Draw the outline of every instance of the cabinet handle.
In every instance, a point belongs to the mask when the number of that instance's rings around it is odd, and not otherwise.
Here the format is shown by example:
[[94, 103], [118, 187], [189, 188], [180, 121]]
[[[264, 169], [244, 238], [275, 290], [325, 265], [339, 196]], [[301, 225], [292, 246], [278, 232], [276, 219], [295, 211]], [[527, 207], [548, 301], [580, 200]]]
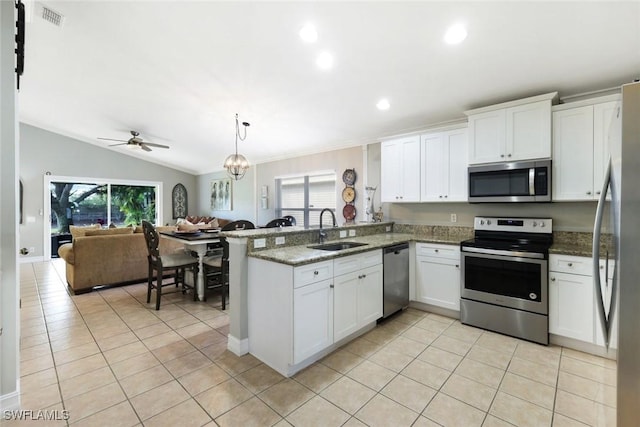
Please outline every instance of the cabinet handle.
[[334, 284], [330, 284], [330, 288], [334, 288]]
[[586, 193], [587, 195], [591, 195], [593, 193], [591, 191], [587, 191]]
[[437, 253], [439, 252], [439, 249], [437, 249], [433, 250]]
[[366, 274], [365, 274], [361, 276], [363, 277], [361, 278], [366, 278]]
[[601, 191], [596, 191], [596, 195], [600, 195], [601, 193]]
[[318, 275], [319, 273], [316, 269], [313, 273], [314, 275]]
[[571, 267], [574, 265], [570, 262], [569, 264], [568, 262], [568, 266]]
[[442, 198], [444, 196], [440, 195], [439, 194], [439, 198]]
[[505, 157], [504, 154], [501, 154], [500, 157], [503, 158]]
[[556, 278], [555, 277], [551, 277], [551, 281], [556, 281]]
[[511, 157], [513, 155], [509, 154], [508, 153], [508, 157]]
[[456, 264], [455, 267], [458, 268], [459, 268], [459, 264]]
[[446, 198], [449, 196], [447, 195], [443, 196]]

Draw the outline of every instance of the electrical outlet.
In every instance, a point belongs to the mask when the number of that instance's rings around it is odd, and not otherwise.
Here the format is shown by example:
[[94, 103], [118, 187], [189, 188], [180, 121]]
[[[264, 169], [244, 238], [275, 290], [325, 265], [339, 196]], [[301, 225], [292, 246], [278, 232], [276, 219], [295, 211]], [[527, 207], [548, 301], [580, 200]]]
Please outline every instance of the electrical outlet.
[[257, 248], [264, 248], [266, 245], [266, 239], [264, 238], [260, 238], [262, 239], [255, 239], [254, 242], [254, 249]]
[[387, 225], [386, 228], [386, 232], [391, 232], [391, 226]]
[[347, 235], [347, 231], [345, 230], [340, 230], [339, 235], [340, 238], [345, 238]]
[[451, 215], [451, 221], [452, 223], [456, 223], [457, 221], [457, 214], [453, 213]]
[[277, 245], [281, 245], [285, 243], [285, 238], [284, 236], [280, 236], [275, 238], [275, 244]]
[[356, 230], [354, 229], [350, 230], [349, 231], [349, 236], [352, 237], [356, 236]]

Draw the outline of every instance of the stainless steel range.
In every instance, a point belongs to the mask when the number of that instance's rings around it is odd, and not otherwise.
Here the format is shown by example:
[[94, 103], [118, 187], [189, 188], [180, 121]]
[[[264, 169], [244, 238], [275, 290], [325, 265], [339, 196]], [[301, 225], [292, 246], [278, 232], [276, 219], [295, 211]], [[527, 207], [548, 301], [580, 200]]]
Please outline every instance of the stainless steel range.
[[548, 250], [552, 243], [552, 219], [527, 218], [475, 217], [474, 238], [461, 243], [461, 262], [462, 268], [461, 291], [461, 322], [470, 325], [548, 345]]

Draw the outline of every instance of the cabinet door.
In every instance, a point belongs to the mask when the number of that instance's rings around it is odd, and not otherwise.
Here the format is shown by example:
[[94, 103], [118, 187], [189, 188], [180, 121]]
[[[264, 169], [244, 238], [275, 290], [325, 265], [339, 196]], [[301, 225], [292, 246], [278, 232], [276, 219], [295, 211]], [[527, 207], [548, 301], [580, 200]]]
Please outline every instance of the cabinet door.
[[511, 161], [551, 157], [551, 105], [550, 101], [541, 101], [508, 108], [506, 110], [506, 147], [505, 160]]
[[447, 158], [448, 170], [448, 189], [446, 193], [448, 201], [467, 201], [468, 197], [468, 138], [466, 129], [447, 132], [445, 137], [447, 142], [448, 154]]
[[549, 288], [549, 331], [558, 335], [576, 339], [590, 343], [594, 341], [594, 305], [592, 276], [588, 276], [560, 273], [551, 271], [550, 275]]
[[362, 270], [360, 274], [360, 282], [358, 288], [357, 308], [358, 316], [358, 320], [359, 328], [373, 322], [382, 317], [383, 313], [383, 278], [382, 274], [383, 270], [381, 264]]
[[293, 364], [298, 363], [324, 349], [333, 343], [333, 297], [332, 280], [325, 280], [302, 287], [294, 289], [293, 330]]
[[434, 134], [422, 135], [422, 145], [421, 149], [422, 161], [422, 167], [421, 174], [422, 178], [421, 197], [421, 201], [442, 201], [446, 192], [444, 181], [445, 174], [448, 174], [448, 167], [444, 161], [445, 157], [444, 153], [445, 142], [443, 133], [438, 133]]
[[359, 328], [357, 308], [358, 291], [361, 273], [358, 271], [339, 276], [334, 279], [334, 314], [333, 318], [334, 326], [334, 340], [338, 341], [354, 332]]
[[[602, 188], [608, 160], [609, 160], [610, 126], [620, 126], [620, 121], [612, 121], [613, 115], [617, 113], [617, 107], [619, 104], [616, 100], [610, 102], [600, 103], [593, 106], [593, 179], [593, 187], [595, 198], [599, 198]], [[621, 135], [620, 131], [611, 133], [617, 138]]]
[[460, 311], [460, 277], [459, 260], [447, 259], [432, 257], [416, 257], [416, 278], [417, 282], [416, 286], [417, 300], [421, 302], [457, 311]]
[[593, 160], [593, 125], [594, 121], [593, 112], [593, 106], [586, 106], [565, 110], [553, 112], [553, 132], [554, 136], [552, 194], [553, 200], [593, 200]]
[[402, 163], [401, 168], [395, 172], [403, 178], [401, 183], [402, 189], [400, 196], [400, 201], [409, 202], [415, 202], [420, 200], [420, 163], [421, 159], [420, 154], [420, 136], [415, 136], [407, 140], [402, 144]]
[[401, 191], [401, 176], [399, 172], [401, 167], [401, 141], [395, 140], [393, 141], [386, 141], [381, 144], [381, 202], [398, 202]]
[[488, 163], [505, 160], [505, 109], [496, 110], [469, 116], [469, 164]]

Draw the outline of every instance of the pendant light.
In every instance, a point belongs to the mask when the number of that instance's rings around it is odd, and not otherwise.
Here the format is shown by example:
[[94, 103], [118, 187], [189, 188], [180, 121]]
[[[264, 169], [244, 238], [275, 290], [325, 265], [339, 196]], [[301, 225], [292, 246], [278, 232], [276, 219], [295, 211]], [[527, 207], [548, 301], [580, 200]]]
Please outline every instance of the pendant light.
[[244, 136], [240, 136], [240, 131], [238, 119], [238, 115], [236, 112], [235, 119], [235, 125], [236, 129], [235, 140], [235, 153], [228, 156], [224, 162], [224, 166], [227, 170], [229, 176], [236, 180], [236, 181], [242, 179], [249, 167], [249, 163], [243, 155], [239, 154], [237, 146], [238, 140], [244, 141], [246, 138], [247, 127], [251, 125], [247, 122], [242, 122], [244, 129]]

